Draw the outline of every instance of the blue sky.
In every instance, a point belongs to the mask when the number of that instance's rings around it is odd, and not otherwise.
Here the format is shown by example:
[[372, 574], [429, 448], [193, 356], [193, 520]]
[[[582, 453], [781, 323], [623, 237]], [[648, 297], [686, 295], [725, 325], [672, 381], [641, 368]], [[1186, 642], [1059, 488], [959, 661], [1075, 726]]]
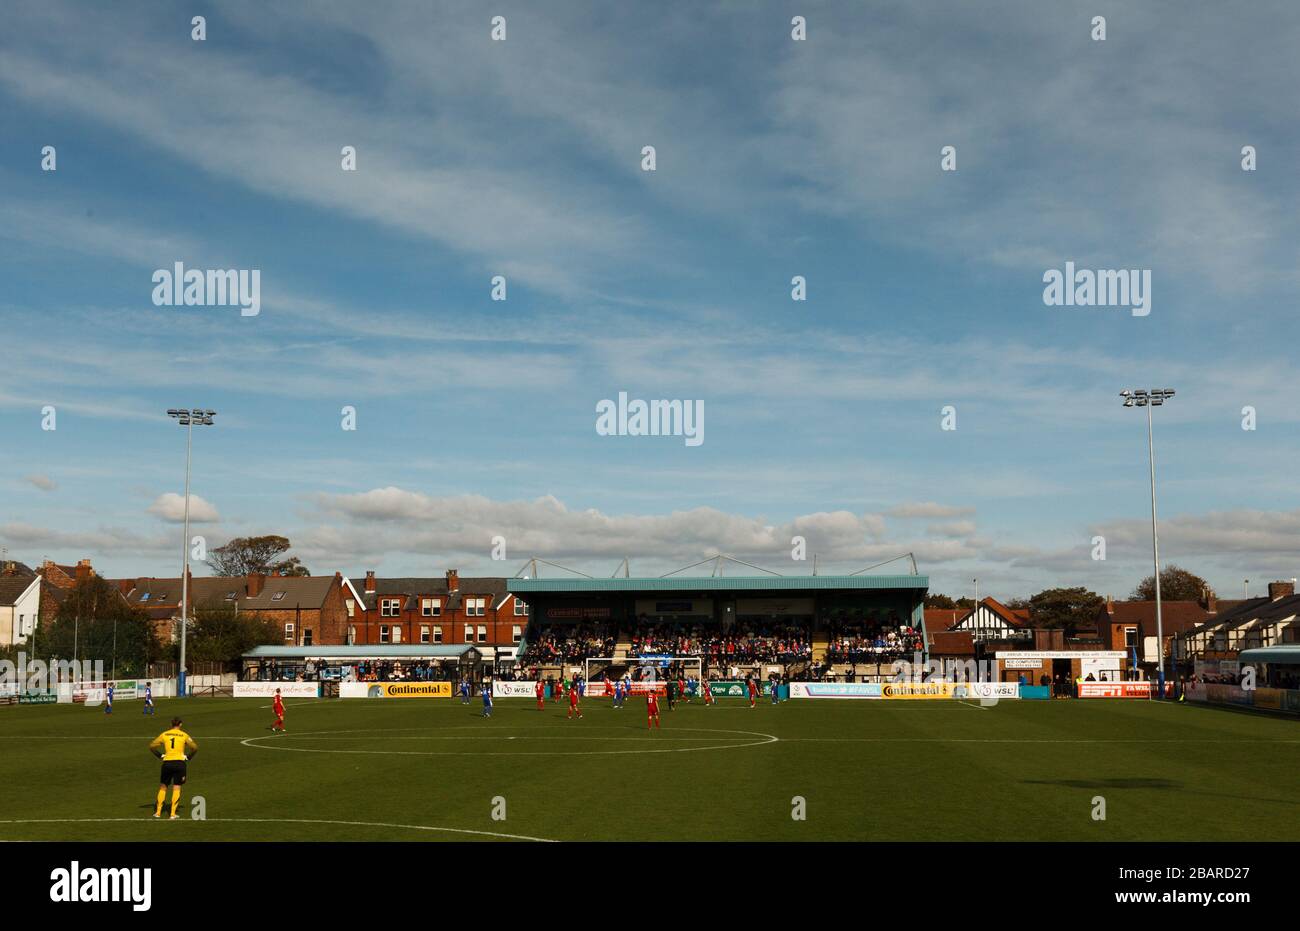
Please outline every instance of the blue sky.
[[[913, 550], [936, 590], [1017, 596], [1061, 583], [1124, 596], [1150, 568], [1145, 417], [1118, 404], [1121, 387], [1170, 385], [1179, 393], [1156, 417], [1163, 557], [1206, 575], [1223, 596], [1300, 573], [1300, 501], [1290, 467], [1296, 460], [1297, 135], [1292, 103], [1300, 16], [1290, 5], [1072, 4], [671, 4], [667, 5], [369, 3], [9, 4], [0, 44], [0, 304], [7, 352], [0, 368], [0, 546], [23, 561], [91, 559], [107, 575], [175, 575], [181, 532], [165, 496], [183, 492], [184, 436], [163, 411], [189, 404], [217, 409], [217, 426], [196, 433], [193, 490], [211, 546], [241, 534], [284, 532], [312, 571], [511, 574], [533, 554], [607, 575], [628, 554], [637, 573], [655, 574], [723, 551], [793, 574], [790, 537], [803, 534], [825, 571], [852, 570]], [[229, 307], [154, 307], [151, 274], [180, 260], [189, 268], [260, 268], [263, 311], [250, 318]], [[1151, 269], [1153, 311], [1044, 306], [1042, 274], [1070, 260], [1081, 267]], [[595, 405], [619, 393], [705, 402], [705, 442], [596, 434]], [[507, 17], [506, 42], [488, 40], [493, 14]], [[808, 17], [808, 41], [790, 40], [793, 14]], [[190, 16], [207, 16], [207, 41], [191, 41]], [[489, 300], [492, 276], [507, 277], [508, 301]], [[1241, 146], [1257, 147], [1258, 171], [1241, 171]], [[942, 146], [957, 147], [957, 172], [940, 171]], [[39, 170], [44, 145], [57, 147], [58, 171]], [[808, 279], [808, 301], [790, 300], [792, 276]], [[357, 147], [358, 171], [339, 169], [344, 145]], [[357, 431], [340, 430], [342, 406], [357, 408]], [[42, 406], [57, 407], [57, 430], [40, 430]], [[656, 146], [657, 171], [641, 171], [643, 145]], [[1094, 15], [1107, 16], [1106, 41], [1089, 38]], [[957, 430], [939, 429], [943, 406], [957, 408]], [[506, 562], [490, 559], [492, 536], [506, 537]], [[1090, 558], [1092, 536], [1106, 536], [1107, 560]], [[1242, 407], [1256, 408], [1257, 430], [1242, 430]]]

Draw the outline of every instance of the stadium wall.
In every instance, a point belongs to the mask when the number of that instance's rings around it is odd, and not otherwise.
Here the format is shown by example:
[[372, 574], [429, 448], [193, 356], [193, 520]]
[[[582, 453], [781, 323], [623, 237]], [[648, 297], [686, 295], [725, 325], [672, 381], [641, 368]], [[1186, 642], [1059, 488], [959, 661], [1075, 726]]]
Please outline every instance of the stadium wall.
[[1016, 683], [958, 682], [937, 681], [920, 683], [849, 683], [793, 682], [789, 684], [789, 698], [836, 699], [905, 700], [964, 699], [1019, 699], [1020, 686]]
[[1224, 706], [1248, 707], [1266, 711], [1300, 714], [1300, 690], [1267, 688], [1246, 689], [1233, 685], [1214, 683], [1197, 683], [1186, 687], [1185, 692], [1187, 701]]

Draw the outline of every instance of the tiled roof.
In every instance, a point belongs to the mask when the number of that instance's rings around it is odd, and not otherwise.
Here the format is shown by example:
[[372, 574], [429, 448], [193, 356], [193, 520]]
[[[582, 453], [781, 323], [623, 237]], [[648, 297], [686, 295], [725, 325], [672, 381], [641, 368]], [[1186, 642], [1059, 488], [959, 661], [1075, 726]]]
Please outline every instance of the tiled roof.
[[946, 631], [953, 627], [957, 622], [969, 612], [965, 609], [924, 608], [924, 622], [926, 631], [932, 633]]
[[0, 605], [13, 606], [32, 586], [35, 580], [34, 578], [18, 577], [2, 577], [0, 581]]
[[1300, 595], [1293, 595], [1273, 601], [1267, 598], [1252, 599], [1241, 604], [1227, 614], [1211, 615], [1209, 620], [1195, 628], [1197, 632], [1208, 629], [1231, 628], [1257, 620], [1267, 623], [1285, 620], [1300, 613]]
[[[215, 605], [237, 604], [240, 610], [280, 610], [300, 608], [314, 610], [322, 607], [335, 580], [333, 575], [323, 576], [266, 576], [261, 593], [255, 596], [247, 595], [247, 577], [196, 577], [191, 579], [189, 597], [191, 604], [196, 607]], [[145, 578], [136, 580], [126, 595], [128, 602], [154, 613], [154, 608], [175, 607], [180, 603], [182, 593], [180, 578]]]
[[[1213, 617], [1196, 601], [1161, 601], [1162, 628], [1166, 634], [1185, 632]], [[1154, 631], [1155, 619], [1155, 601], [1116, 601], [1102, 607], [1111, 622], [1139, 624]]]
[[980, 602], [1013, 627], [1027, 627], [1031, 621], [1028, 609], [1011, 609], [991, 597], [986, 597]]

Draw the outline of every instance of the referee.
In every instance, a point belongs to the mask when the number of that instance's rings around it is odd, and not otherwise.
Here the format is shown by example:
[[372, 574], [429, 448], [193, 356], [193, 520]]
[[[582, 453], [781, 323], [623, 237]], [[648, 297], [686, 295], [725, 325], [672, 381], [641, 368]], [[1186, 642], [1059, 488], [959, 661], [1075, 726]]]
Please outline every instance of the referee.
[[180, 801], [181, 789], [187, 779], [187, 761], [197, 753], [197, 743], [181, 728], [182, 718], [174, 717], [171, 728], [158, 736], [149, 746], [150, 751], [162, 760], [161, 772], [154, 817], [160, 818], [166, 795], [166, 786], [171, 785], [173, 790], [171, 799], [170, 820], [178, 820], [177, 809]]

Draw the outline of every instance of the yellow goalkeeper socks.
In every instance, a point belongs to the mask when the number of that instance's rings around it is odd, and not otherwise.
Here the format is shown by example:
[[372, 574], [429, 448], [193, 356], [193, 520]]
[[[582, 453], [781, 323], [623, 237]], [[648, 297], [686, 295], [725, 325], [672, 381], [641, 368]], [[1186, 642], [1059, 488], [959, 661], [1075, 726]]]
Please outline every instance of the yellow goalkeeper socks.
[[161, 787], [159, 788], [157, 795], [157, 801], [155, 813], [155, 816], [160, 816], [166, 797], [166, 789]]
[[181, 790], [179, 786], [174, 786], [171, 804], [171, 809], [170, 813], [172, 817], [176, 816], [181, 794]]

